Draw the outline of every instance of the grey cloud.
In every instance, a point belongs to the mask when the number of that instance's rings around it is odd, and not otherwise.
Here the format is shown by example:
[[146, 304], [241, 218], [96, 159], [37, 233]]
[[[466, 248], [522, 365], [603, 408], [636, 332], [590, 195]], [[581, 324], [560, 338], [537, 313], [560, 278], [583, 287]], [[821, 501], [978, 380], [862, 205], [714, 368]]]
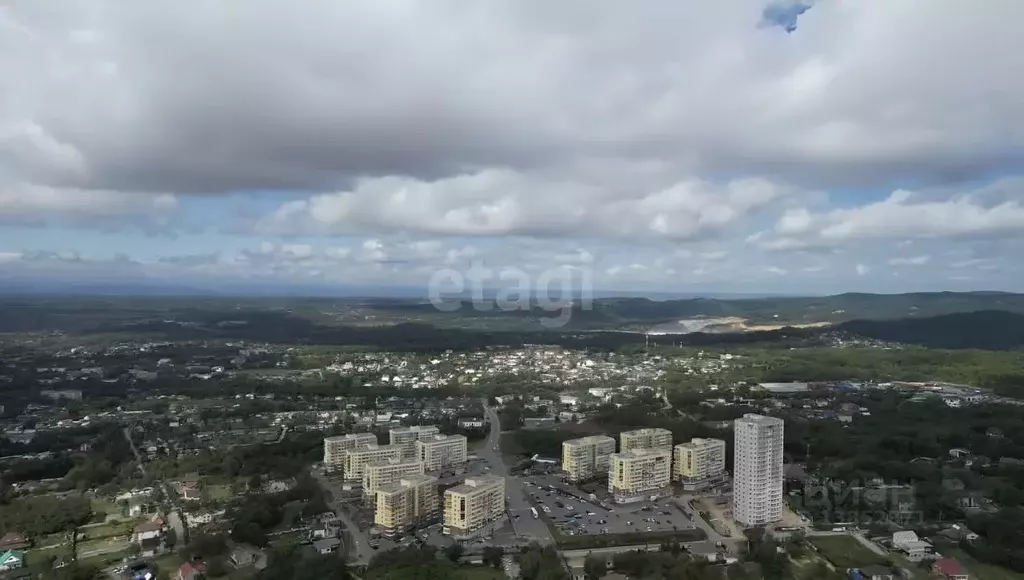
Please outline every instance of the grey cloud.
[[688, 172], [779, 176], [808, 183], [877, 181], [897, 176], [967, 177], [1017, 161], [1024, 141], [1024, 102], [1020, 77], [1003, 71], [1024, 69], [1024, 55], [1016, 49], [1017, 24], [1024, 8], [1014, 0], [991, 0], [983, 9], [952, 0], [936, 0], [910, 10], [905, 2], [821, 2], [803, 16], [797, 33], [758, 27], [763, 1], [600, 3], [509, 0], [471, 6], [454, 0], [331, 3], [254, 1], [197, 5], [170, 1], [130, 2], [95, 0], [62, 3], [58, 11], [24, 0], [8, 4], [0, 29], [0, 75], [19, 79], [0, 99], [0, 150], [11, 158], [23, 180], [54, 185], [133, 191], [215, 192], [249, 188], [343, 189], [357, 176], [403, 175], [432, 180], [492, 166], [525, 170], [569, 164], [580, 158], [662, 160]]

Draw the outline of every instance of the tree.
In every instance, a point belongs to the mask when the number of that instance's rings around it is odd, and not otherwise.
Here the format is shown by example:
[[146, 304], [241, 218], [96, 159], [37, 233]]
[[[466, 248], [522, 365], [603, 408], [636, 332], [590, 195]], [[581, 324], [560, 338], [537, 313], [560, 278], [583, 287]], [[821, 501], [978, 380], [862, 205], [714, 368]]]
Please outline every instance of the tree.
[[164, 536], [164, 543], [169, 549], [173, 549], [176, 544], [178, 539], [176, 530], [173, 528], [169, 528]]
[[584, 570], [585, 580], [600, 580], [607, 572], [607, 563], [605, 559], [593, 554], [588, 554], [584, 562]]
[[208, 578], [219, 578], [228, 574], [228, 570], [222, 558], [212, 558], [207, 563], [206, 569]]
[[501, 567], [504, 554], [504, 549], [496, 546], [485, 546], [483, 549], [482, 560], [496, 569]]
[[460, 544], [456, 543], [453, 543], [446, 547], [445, 547], [443, 552], [447, 558], [453, 562], [458, 562], [461, 558], [465, 551], [464, 547]]
[[189, 544], [188, 548], [192, 556], [200, 556], [204, 558], [211, 558], [225, 554], [228, 550], [226, 539], [222, 534], [195, 534]]

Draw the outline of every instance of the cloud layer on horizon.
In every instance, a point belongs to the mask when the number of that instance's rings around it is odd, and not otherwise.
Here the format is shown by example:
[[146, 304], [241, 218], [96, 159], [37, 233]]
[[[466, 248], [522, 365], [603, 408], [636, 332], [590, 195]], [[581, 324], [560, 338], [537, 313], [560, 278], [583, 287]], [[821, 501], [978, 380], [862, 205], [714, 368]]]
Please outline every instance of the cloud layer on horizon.
[[[1017, 30], [1024, 6], [1012, 0], [993, 0], [980, 7], [952, 1], [823, 0], [811, 3], [747, 0], [713, 3], [502, 0], [478, 5], [452, 1], [348, 3], [250, 1], [188, 5], [162, 0], [144, 3], [75, 0], [56, 6], [17, 0], [0, 8], [0, 75], [14, 80], [0, 95], [0, 273], [9, 276], [115, 272], [141, 276], [337, 280], [423, 284], [440, 267], [463, 267], [473, 259], [540, 270], [574, 265], [569, 256], [589, 255], [596, 282], [604, 287], [662, 289], [767, 286], [788, 292], [965, 288], [1024, 289], [1017, 263], [1024, 240], [1024, 83]], [[140, 235], [166, 237], [159, 255], [141, 251]]]

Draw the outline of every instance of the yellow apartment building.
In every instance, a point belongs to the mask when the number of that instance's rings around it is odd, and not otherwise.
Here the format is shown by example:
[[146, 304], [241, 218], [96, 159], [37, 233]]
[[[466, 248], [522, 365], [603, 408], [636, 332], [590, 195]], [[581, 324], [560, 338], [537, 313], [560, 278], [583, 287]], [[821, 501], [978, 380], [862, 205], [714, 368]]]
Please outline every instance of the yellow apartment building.
[[389, 444], [394, 445], [401, 446], [403, 450], [403, 458], [410, 459], [416, 457], [416, 451], [415, 442], [432, 438], [440, 434], [438, 426], [418, 425], [416, 426], [402, 427], [389, 430]]
[[424, 474], [424, 468], [422, 462], [415, 460], [401, 459], [382, 462], [367, 463], [364, 467], [362, 482], [363, 494], [368, 497], [372, 497], [376, 489], [388, 484], [393, 483], [404, 477]]
[[326, 472], [334, 472], [343, 470], [345, 452], [366, 445], [376, 445], [378, 442], [376, 435], [372, 433], [355, 433], [324, 438], [323, 459]]
[[570, 481], [578, 482], [606, 476], [609, 468], [610, 457], [615, 451], [615, 440], [608, 436], [597, 435], [564, 441], [562, 445], [562, 460], [563, 472]]
[[377, 488], [374, 493], [375, 517], [375, 524], [382, 529], [383, 536], [391, 537], [436, 520], [439, 514], [438, 480], [431, 476], [419, 474], [406, 476]]
[[425, 472], [432, 472], [450, 469], [463, 469], [468, 460], [467, 437], [460, 435], [435, 435], [430, 438], [414, 441], [415, 456], [424, 466]]
[[642, 500], [651, 496], [660, 496], [670, 493], [672, 452], [667, 449], [637, 449], [623, 453], [613, 454], [610, 459], [609, 490], [616, 504]]
[[719, 481], [724, 477], [726, 465], [726, 444], [724, 440], [695, 438], [688, 442], [677, 445], [673, 448], [673, 481], [682, 484], [684, 489], [691, 490], [703, 489]]
[[624, 453], [637, 449], [672, 449], [672, 434], [670, 430], [659, 428], [645, 428], [636, 430], [626, 431], [620, 433], [620, 453]]
[[480, 476], [466, 479], [463, 484], [447, 490], [444, 495], [444, 533], [458, 537], [467, 537], [476, 535], [505, 514], [505, 478], [497, 476]]
[[361, 481], [367, 464], [402, 460], [402, 448], [388, 445], [384, 446], [373, 444], [359, 447], [345, 452], [344, 469], [344, 481]]

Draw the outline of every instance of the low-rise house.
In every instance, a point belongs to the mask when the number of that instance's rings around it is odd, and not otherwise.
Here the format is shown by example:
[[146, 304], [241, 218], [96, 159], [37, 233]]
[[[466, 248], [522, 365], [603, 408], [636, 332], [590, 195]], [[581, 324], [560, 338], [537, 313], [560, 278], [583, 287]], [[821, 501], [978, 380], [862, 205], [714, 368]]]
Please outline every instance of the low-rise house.
[[528, 417], [523, 419], [523, 429], [541, 429], [554, 427], [555, 423], [555, 417]]
[[232, 550], [229, 560], [237, 568], [252, 566], [258, 570], [265, 568], [267, 563], [265, 554], [258, 548], [247, 545], [238, 545]]
[[30, 544], [22, 534], [12, 531], [4, 535], [0, 540], [0, 552], [4, 552], [10, 550], [23, 550], [31, 546]]
[[951, 459], [960, 459], [970, 457], [971, 453], [969, 450], [961, 448], [954, 448], [950, 449], [948, 453]]
[[324, 538], [326, 539], [317, 540], [312, 544], [314, 549], [318, 554], [325, 555], [334, 553], [340, 545], [340, 540], [336, 538]]
[[965, 541], [972, 542], [978, 539], [980, 536], [969, 529], [966, 525], [960, 524], [953, 524], [951, 527], [938, 533], [939, 534], [956, 542]]
[[135, 527], [132, 537], [132, 542], [138, 545], [140, 549], [140, 555], [143, 557], [151, 557], [160, 553], [162, 546], [162, 538], [163, 528], [162, 521], [157, 520], [142, 523]]
[[954, 558], [945, 558], [936, 561], [933, 565], [932, 570], [935, 575], [946, 580], [970, 580], [969, 576], [964, 570], [960, 563]]
[[24, 567], [24, 553], [18, 550], [6, 550], [0, 557], [0, 571], [8, 571], [18, 569]]
[[177, 580], [205, 580], [206, 568], [204, 564], [196, 562], [186, 562], [180, 566], [178, 570]]
[[912, 531], [901, 531], [893, 534], [892, 545], [894, 549], [902, 553], [912, 562], [919, 562], [933, 557], [932, 552], [932, 547], [929, 542], [922, 540]]

